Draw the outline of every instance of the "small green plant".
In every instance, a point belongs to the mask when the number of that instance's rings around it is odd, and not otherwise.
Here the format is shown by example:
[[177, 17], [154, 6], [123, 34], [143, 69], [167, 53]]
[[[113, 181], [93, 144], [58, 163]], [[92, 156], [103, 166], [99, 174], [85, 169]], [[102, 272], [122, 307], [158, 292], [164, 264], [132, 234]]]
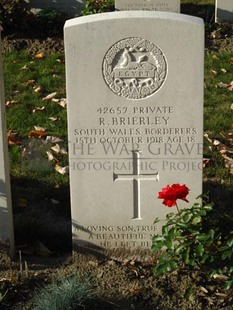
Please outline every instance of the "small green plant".
[[93, 293], [87, 281], [82, 279], [77, 275], [64, 275], [58, 277], [53, 283], [45, 287], [41, 290], [36, 293], [34, 301], [36, 306], [32, 309], [39, 310], [45, 310], [50, 309], [48, 310], [80, 309], [84, 302], [93, 297]]
[[[152, 239], [152, 252], [160, 254], [154, 269], [155, 274], [160, 275], [185, 266], [197, 267], [204, 266], [209, 270], [212, 277], [217, 277], [224, 274], [225, 284], [225, 288], [230, 288], [233, 284], [233, 268], [232, 264], [233, 252], [233, 232], [230, 228], [223, 232], [220, 228], [219, 223], [215, 221], [214, 227], [212, 226], [211, 213], [213, 209], [213, 204], [209, 203], [196, 203], [190, 208], [178, 209], [178, 213], [168, 213], [166, 223], [162, 228], [162, 235], [155, 235]], [[158, 198], [164, 199], [163, 203], [168, 207], [177, 206], [176, 199], [181, 199], [188, 202], [186, 198], [189, 189], [184, 185], [174, 184], [170, 187], [169, 185], [160, 192]], [[154, 222], [158, 222], [157, 218]]]
[[105, 12], [114, 11], [114, 0], [86, 0], [84, 7], [81, 13], [81, 15], [88, 15], [92, 14], [101, 13]]

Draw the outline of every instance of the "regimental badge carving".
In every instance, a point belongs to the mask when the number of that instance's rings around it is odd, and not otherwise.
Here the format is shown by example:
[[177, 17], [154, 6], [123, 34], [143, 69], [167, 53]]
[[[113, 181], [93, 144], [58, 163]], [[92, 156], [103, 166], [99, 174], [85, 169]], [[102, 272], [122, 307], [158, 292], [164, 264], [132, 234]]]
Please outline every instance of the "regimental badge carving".
[[126, 38], [113, 45], [107, 52], [103, 61], [103, 76], [106, 83], [113, 92], [119, 96], [129, 99], [143, 99], [149, 97], [160, 89], [166, 79], [167, 73], [167, 64], [166, 59], [162, 51], [153, 43], [145, 39], [135, 37], [130, 38]]

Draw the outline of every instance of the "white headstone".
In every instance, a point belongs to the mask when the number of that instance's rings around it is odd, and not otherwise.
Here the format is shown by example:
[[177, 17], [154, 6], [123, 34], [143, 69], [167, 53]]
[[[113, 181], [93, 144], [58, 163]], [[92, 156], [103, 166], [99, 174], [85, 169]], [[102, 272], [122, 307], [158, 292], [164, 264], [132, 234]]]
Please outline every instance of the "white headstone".
[[[2, 57], [1, 40], [0, 36], [0, 248], [7, 248], [7, 249], [12, 257], [14, 253], [14, 238], [13, 221], [11, 201], [10, 181], [9, 176], [8, 153], [7, 142], [6, 123], [5, 110], [4, 89], [3, 74]], [[1, 36], [1, 26], [0, 28], [0, 34]]]
[[216, 0], [215, 20], [215, 22], [228, 21], [233, 21], [233, 0]]
[[179, 13], [180, 11], [180, 0], [115, 0], [115, 9], [120, 11], [125, 10], [137, 10], [156, 11], [162, 11]]
[[[174, 13], [136, 11], [132, 12], [117, 12], [93, 15], [70, 20], [65, 23], [66, 78], [67, 82], [69, 147], [71, 198], [74, 244], [91, 249], [97, 247], [115, 248], [124, 247], [128, 249], [149, 248], [151, 244], [151, 236], [160, 231], [162, 223], [153, 226], [154, 218], [165, 219], [166, 214], [174, 210], [162, 205], [162, 201], [157, 199], [158, 192], [167, 185], [175, 183], [186, 184], [190, 191], [188, 198], [191, 205], [202, 191], [203, 94], [204, 25], [202, 19]], [[181, 202], [180, 207], [188, 206], [185, 202]]]

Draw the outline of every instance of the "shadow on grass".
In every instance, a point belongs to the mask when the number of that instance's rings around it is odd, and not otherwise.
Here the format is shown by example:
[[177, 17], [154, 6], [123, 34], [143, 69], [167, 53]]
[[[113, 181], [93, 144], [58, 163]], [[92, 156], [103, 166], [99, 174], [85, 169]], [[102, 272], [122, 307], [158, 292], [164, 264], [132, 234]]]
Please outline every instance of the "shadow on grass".
[[212, 211], [209, 215], [208, 221], [209, 225], [209, 228], [217, 229], [223, 234], [221, 235], [228, 237], [233, 226], [233, 210], [232, 206], [233, 190], [232, 188], [228, 188], [225, 186], [218, 183], [208, 181], [204, 183], [203, 192], [206, 193], [212, 203], [213, 202], [214, 206]]
[[223, 210], [227, 211], [227, 210], [233, 213], [232, 203], [233, 193], [233, 189], [231, 188], [226, 187], [224, 184], [220, 184], [216, 182], [210, 181], [206, 181], [208, 182], [204, 182], [203, 187], [203, 192], [208, 194], [209, 198], [214, 202], [214, 204]]
[[23, 178], [15, 178], [11, 181], [12, 195], [12, 200], [14, 219], [14, 226], [16, 246], [32, 246], [37, 242], [43, 243], [51, 251], [55, 253], [66, 253], [72, 251], [71, 216], [70, 213], [70, 206], [69, 185], [63, 185], [58, 188], [53, 187], [38, 180]]
[[202, 18], [206, 23], [213, 23], [215, 19], [215, 6], [210, 4], [202, 4], [184, 3], [186, 4], [181, 4], [181, 13], [184, 14], [190, 15]]
[[[12, 199], [14, 219], [14, 225], [16, 246], [31, 245], [37, 242], [41, 242], [53, 252], [58, 253], [65, 253], [72, 252], [72, 235], [71, 226], [70, 203], [69, 184], [57, 188], [50, 186], [38, 180], [23, 178], [14, 178], [11, 183], [12, 191]], [[233, 189], [227, 188], [219, 183], [209, 182], [204, 182], [204, 193], [207, 193], [210, 198], [214, 203], [214, 214], [223, 217], [225, 222], [232, 221], [233, 217], [232, 201], [233, 193]], [[99, 257], [101, 251], [95, 247], [86, 254]], [[87, 251], [85, 245], [78, 248], [83, 254]], [[77, 229], [83, 229], [78, 226]], [[71, 225], [78, 225], [73, 223]]]

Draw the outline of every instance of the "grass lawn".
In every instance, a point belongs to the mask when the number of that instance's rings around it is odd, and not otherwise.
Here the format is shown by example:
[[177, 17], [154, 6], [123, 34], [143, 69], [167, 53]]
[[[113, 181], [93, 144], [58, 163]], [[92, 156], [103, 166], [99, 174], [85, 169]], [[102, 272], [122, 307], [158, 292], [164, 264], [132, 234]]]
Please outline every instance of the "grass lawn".
[[[38, 162], [38, 168], [25, 165], [26, 157], [30, 162], [30, 146], [33, 153], [38, 152], [40, 158], [47, 162], [47, 153], [50, 149], [51, 144], [45, 145], [41, 142], [40, 133], [36, 134], [34, 126], [41, 127], [46, 130], [42, 135], [43, 139], [47, 136], [52, 136], [64, 140], [59, 144], [63, 147], [67, 148], [67, 130], [66, 107], [62, 107], [59, 103], [61, 99], [66, 97], [65, 90], [65, 72], [64, 55], [57, 55], [53, 54], [45, 57], [39, 58], [35, 57], [24, 52], [13, 52], [4, 55], [4, 66], [5, 86], [7, 110], [7, 128], [13, 132], [9, 147], [10, 152], [11, 172], [13, 176], [41, 179], [51, 184], [68, 182], [68, 178], [64, 175], [61, 175], [53, 169], [51, 165], [46, 164], [45, 169]], [[223, 143], [230, 147], [232, 142], [232, 109], [233, 97], [232, 86], [229, 86], [232, 80], [232, 71], [233, 61], [231, 53], [223, 52], [212, 52], [206, 51], [205, 60], [205, 79], [204, 84], [205, 90], [204, 131], [208, 134], [210, 139], [218, 139]], [[211, 162], [204, 171], [205, 177], [230, 186], [232, 185], [232, 175], [229, 169], [225, 167], [225, 162], [217, 147], [212, 146], [210, 150], [210, 144], [205, 138], [205, 157], [211, 158]], [[67, 155], [62, 155], [59, 153], [54, 161], [58, 164], [63, 167], [68, 164]], [[19, 135], [14, 145], [13, 134]], [[46, 100], [46, 96], [51, 94], [55, 96], [53, 98]], [[50, 166], [52, 169], [46, 169]]]

